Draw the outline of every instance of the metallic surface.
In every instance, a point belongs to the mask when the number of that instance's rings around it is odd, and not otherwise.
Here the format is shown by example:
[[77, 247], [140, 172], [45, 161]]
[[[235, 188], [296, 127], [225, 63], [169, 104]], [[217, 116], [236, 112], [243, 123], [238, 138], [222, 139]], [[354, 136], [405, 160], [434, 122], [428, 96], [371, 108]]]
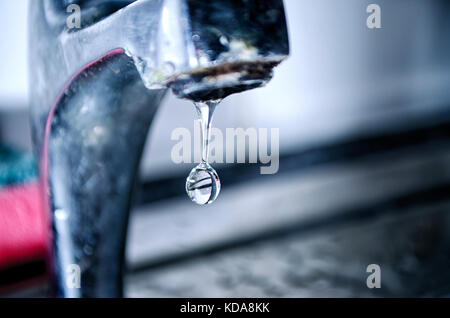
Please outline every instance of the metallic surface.
[[[288, 56], [289, 50], [283, 4], [278, 0], [265, 1], [263, 5], [256, 1], [214, 1], [210, 3], [192, 0], [88, 1], [65, 1], [44, 0], [31, 2], [30, 23], [31, 112], [36, 153], [41, 160], [41, 183], [46, 205], [51, 213], [53, 248], [49, 256], [56, 296], [67, 297], [122, 297], [122, 278], [128, 213], [132, 198], [133, 186], [148, 129], [169, 85], [178, 96], [192, 99], [219, 98], [265, 84], [272, 77], [272, 68]], [[66, 4], [79, 4], [85, 17], [80, 29], [68, 29], [66, 25]], [[77, 270], [71, 264], [78, 265], [81, 271], [79, 289], [76, 278]]]

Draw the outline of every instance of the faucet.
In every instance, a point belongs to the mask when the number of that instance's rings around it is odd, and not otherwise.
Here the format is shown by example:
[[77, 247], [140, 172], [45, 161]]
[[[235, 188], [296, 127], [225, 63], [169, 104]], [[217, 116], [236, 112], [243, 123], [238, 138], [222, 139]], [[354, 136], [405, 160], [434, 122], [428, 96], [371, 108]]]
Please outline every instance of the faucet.
[[[262, 86], [272, 78], [272, 70], [290, 54], [283, 0], [211, 0], [38, 0], [30, 2], [30, 108], [35, 150], [40, 162], [40, 180], [44, 205], [50, 232], [51, 248], [48, 253], [48, 265], [55, 297], [122, 297], [126, 234], [128, 220], [138, 168], [146, 137], [157, 110], [168, 90], [181, 98], [197, 101], [221, 99], [231, 94]], [[68, 7], [76, 4], [81, 11], [79, 28], [68, 27]]]

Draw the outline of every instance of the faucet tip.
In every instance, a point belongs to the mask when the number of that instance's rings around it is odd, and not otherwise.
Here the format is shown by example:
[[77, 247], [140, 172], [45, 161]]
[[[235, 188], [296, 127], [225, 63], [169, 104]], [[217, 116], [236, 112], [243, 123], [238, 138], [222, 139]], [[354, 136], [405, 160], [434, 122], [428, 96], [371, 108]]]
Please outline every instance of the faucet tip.
[[192, 71], [180, 74], [171, 79], [168, 85], [177, 97], [196, 101], [215, 100], [222, 99], [230, 95], [263, 86], [273, 77], [273, 68], [279, 64], [281, 60], [272, 59], [274, 60], [266, 60], [246, 62], [241, 61], [225, 63], [215, 66], [197, 69]]

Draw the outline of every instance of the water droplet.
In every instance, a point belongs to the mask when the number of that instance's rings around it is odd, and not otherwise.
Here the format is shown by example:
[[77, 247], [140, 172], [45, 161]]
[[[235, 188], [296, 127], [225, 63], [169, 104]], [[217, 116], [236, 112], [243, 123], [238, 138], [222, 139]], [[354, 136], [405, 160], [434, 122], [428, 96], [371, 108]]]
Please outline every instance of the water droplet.
[[227, 37], [228, 36], [223, 35], [221, 37], [220, 35], [219, 41], [223, 46], [228, 47], [229, 47], [229, 41]]
[[220, 103], [220, 99], [215, 101], [199, 102], [194, 103], [201, 123], [202, 139], [202, 160], [200, 164], [192, 170], [187, 179], [186, 184], [186, 191], [190, 199], [194, 202], [200, 205], [212, 204], [217, 198], [220, 192], [221, 184], [218, 176], [215, 170], [208, 164], [210, 130], [214, 111], [216, 106]]
[[64, 221], [68, 219], [68, 215], [66, 211], [63, 209], [59, 209], [59, 208], [55, 210], [54, 214], [57, 219]]
[[170, 75], [174, 73], [176, 68], [175, 64], [169, 61], [165, 61], [163, 65], [163, 72], [166, 74]]
[[186, 184], [186, 190], [189, 197], [192, 201], [200, 205], [204, 205], [213, 203], [217, 198], [220, 192], [221, 184], [218, 176], [216, 172], [208, 163], [202, 162], [196, 167], [192, 170], [187, 179]]
[[88, 244], [85, 244], [83, 248], [83, 252], [87, 255], [92, 255], [94, 251], [92, 246]]

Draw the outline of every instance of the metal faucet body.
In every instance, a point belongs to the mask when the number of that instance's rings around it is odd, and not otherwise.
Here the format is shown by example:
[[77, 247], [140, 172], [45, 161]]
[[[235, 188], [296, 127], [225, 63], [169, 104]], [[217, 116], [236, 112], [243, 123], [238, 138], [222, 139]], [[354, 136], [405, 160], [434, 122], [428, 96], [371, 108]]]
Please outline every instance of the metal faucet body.
[[[49, 253], [49, 262], [55, 295], [61, 297], [122, 297], [126, 232], [134, 185], [147, 132], [168, 88], [178, 96], [195, 100], [222, 98], [230, 94], [264, 85], [272, 77], [272, 69], [290, 53], [282, 1], [276, 0], [261, 2], [240, 0], [230, 1], [166, 0], [111, 1], [96, 0], [74, 1], [39, 0], [31, 2], [30, 19], [31, 116], [36, 154], [40, 160], [42, 192], [52, 234], [52, 249]], [[67, 13], [64, 6], [71, 3], [78, 3], [85, 17], [80, 29], [69, 29], [66, 24]], [[76, 279], [77, 267], [81, 271], [79, 286], [71, 280]], [[223, 21], [236, 21], [233, 25]]]

